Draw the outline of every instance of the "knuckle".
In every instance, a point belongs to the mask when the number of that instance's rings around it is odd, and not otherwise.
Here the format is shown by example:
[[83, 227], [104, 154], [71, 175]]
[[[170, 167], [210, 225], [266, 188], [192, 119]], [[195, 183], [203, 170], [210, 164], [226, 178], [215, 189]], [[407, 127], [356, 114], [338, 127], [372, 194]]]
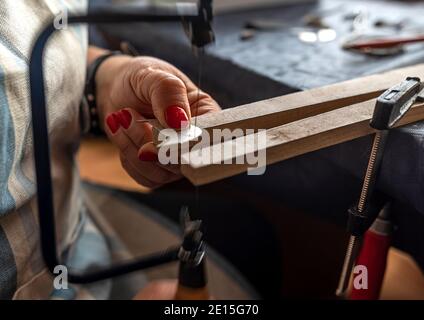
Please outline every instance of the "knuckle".
[[151, 72], [150, 67], [146, 68], [140, 69], [138, 69], [135, 71], [130, 73], [129, 77], [130, 83], [138, 85], [139, 84], [143, 83], [150, 72]]
[[166, 72], [160, 72], [158, 75], [158, 82], [162, 84], [163, 85], [168, 85], [181, 84], [182, 81], [177, 77], [176, 76]]
[[155, 87], [154, 85], [153, 91], [158, 90], [167, 90], [172, 89], [173, 91], [176, 90], [186, 90], [186, 88], [182, 80], [175, 76], [169, 73], [163, 72], [159, 74], [155, 82]]

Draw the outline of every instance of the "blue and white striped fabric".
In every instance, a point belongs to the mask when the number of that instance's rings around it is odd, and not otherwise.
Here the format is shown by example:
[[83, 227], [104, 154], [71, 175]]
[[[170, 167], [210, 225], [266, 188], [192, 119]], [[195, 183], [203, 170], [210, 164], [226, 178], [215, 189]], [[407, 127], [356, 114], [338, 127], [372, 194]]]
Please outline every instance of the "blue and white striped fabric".
[[[46, 269], [40, 253], [39, 232], [35, 195], [35, 184], [29, 100], [28, 63], [31, 46], [39, 30], [46, 21], [65, 9], [70, 12], [86, 10], [86, 0], [2, 0], [0, 4], [0, 299], [21, 298], [47, 299], [51, 296], [65, 298], [96, 298], [95, 294], [82, 288], [64, 292], [53, 292], [53, 280]], [[59, 247], [62, 252], [68, 251], [71, 243], [93, 246], [91, 254], [85, 255], [76, 249], [70, 259], [73, 265], [82, 268], [90, 264], [92, 260], [106, 259], [108, 254], [101, 236], [87, 218], [84, 218], [79, 176], [74, 157], [80, 135], [78, 116], [86, 69], [87, 31], [85, 27], [79, 26], [58, 31], [49, 43], [45, 57], [45, 63], [50, 141], [52, 146], [52, 174], [54, 183]], [[93, 244], [93, 238], [90, 234], [95, 236], [97, 242]], [[102, 290], [103, 299], [106, 291]]]

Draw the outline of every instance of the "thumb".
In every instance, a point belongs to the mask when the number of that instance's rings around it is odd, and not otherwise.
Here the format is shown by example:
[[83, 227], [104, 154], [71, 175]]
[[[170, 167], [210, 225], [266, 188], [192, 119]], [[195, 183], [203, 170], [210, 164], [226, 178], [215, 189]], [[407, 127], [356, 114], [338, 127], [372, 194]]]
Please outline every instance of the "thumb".
[[188, 126], [191, 118], [190, 107], [187, 94], [187, 89], [183, 81], [175, 75], [162, 70], [151, 68], [147, 68], [139, 72], [139, 76], [133, 78], [135, 82], [132, 86], [146, 98], [147, 102], [151, 104], [153, 113], [155, 116], [164, 127], [169, 127], [175, 129], [180, 129]]

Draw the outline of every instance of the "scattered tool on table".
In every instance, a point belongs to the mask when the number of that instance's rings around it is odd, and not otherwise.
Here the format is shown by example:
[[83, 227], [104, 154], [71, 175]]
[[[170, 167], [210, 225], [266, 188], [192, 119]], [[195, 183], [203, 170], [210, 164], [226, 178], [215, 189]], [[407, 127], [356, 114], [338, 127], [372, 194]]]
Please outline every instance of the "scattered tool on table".
[[239, 36], [240, 40], [245, 41], [249, 40], [255, 37], [257, 32], [268, 32], [277, 31], [288, 27], [288, 24], [279, 20], [273, 19], [254, 19], [247, 21], [244, 25], [243, 29], [241, 31]]
[[389, 53], [393, 54], [402, 52], [406, 45], [424, 42], [424, 35], [421, 35], [398, 37], [370, 38], [371, 39], [357, 39], [348, 41], [343, 44], [343, 49], [351, 51], [355, 51], [370, 54], [374, 54]]

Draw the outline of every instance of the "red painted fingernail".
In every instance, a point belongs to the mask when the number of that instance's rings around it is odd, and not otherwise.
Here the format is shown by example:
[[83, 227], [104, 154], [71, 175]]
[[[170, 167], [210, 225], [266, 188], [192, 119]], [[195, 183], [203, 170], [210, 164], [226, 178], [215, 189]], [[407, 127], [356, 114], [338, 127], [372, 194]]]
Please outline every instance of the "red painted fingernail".
[[106, 119], [106, 122], [111, 132], [114, 134], [117, 132], [120, 126], [120, 123], [118, 118], [115, 113], [111, 113]]
[[166, 121], [170, 128], [179, 129], [183, 127], [187, 127], [188, 125], [188, 117], [184, 109], [176, 105], [172, 105], [167, 108], [165, 113], [165, 117]]
[[117, 114], [119, 121], [120, 125], [121, 125], [126, 129], [128, 129], [130, 125], [132, 120], [132, 116], [130, 112], [127, 110], [124, 109], [117, 113]]
[[148, 162], [158, 161], [158, 155], [156, 153], [149, 151], [144, 151], [140, 153], [139, 158], [142, 161], [150, 161]]

